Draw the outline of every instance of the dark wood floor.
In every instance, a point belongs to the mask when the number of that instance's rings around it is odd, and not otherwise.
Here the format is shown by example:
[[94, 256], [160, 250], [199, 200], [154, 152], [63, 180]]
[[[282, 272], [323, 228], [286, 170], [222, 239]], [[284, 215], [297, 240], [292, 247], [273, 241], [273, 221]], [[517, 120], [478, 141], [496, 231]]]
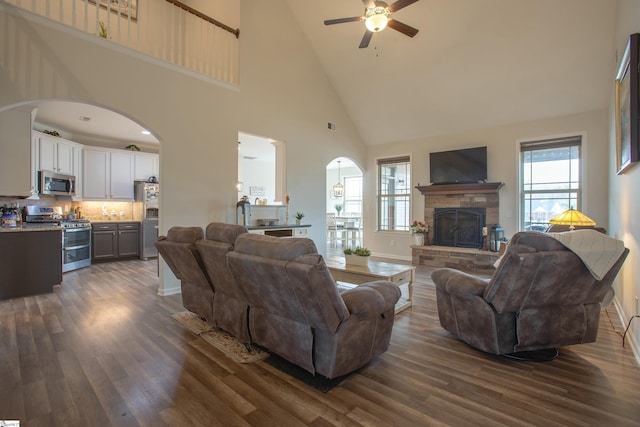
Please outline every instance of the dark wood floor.
[[484, 354], [460, 342], [439, 326], [430, 270], [418, 269], [414, 307], [397, 315], [389, 351], [324, 395], [300, 383], [262, 362], [244, 365], [233, 362], [202, 339], [177, 324], [169, 315], [182, 309], [179, 296], [157, 297], [156, 262], [139, 260], [100, 264], [65, 274], [63, 284], [51, 294], [0, 302], [0, 419], [21, 419], [21, 426], [183, 426], [243, 425], [268, 426], [388, 425], [513, 426], [621, 426], [640, 425], [640, 370], [628, 348], [622, 348], [621, 326], [612, 307], [603, 313], [597, 343], [562, 348], [560, 358], [548, 363], [524, 363]]

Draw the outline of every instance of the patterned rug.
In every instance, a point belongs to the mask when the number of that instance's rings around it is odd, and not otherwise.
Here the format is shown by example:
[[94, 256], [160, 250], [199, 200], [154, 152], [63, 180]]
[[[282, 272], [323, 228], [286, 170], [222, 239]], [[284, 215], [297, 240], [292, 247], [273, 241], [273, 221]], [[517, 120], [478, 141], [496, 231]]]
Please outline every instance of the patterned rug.
[[230, 358], [239, 363], [252, 363], [266, 359], [270, 354], [250, 345], [245, 345], [241, 343], [232, 335], [220, 329], [216, 328], [200, 334], [203, 339], [211, 344]]
[[189, 311], [185, 311], [181, 312], [172, 314], [172, 318], [180, 324], [194, 333], [198, 335], [209, 330], [213, 329], [213, 327], [207, 323], [194, 313]]
[[180, 312], [172, 314], [172, 318], [181, 325], [198, 335], [236, 362], [241, 363], [253, 363], [267, 358], [270, 354], [252, 346], [246, 346], [238, 341], [234, 336], [223, 330], [215, 328], [208, 324], [195, 314], [189, 311]]

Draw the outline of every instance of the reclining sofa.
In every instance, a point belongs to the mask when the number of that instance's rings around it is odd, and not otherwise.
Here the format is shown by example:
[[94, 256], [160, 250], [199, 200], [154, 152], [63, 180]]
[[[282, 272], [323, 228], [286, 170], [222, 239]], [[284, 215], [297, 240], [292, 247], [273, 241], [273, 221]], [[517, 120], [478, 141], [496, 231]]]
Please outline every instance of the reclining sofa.
[[375, 281], [341, 292], [312, 240], [304, 238], [280, 238], [247, 233], [246, 227], [230, 224], [210, 223], [204, 233], [201, 227], [173, 227], [155, 243], [160, 254], [180, 281], [184, 306], [210, 323], [235, 335], [241, 342], [257, 344], [314, 374], [332, 378], [347, 374], [365, 365], [388, 349], [394, 320], [395, 305], [401, 295], [399, 287], [385, 281]]
[[340, 293], [334, 279], [312, 240], [305, 238], [281, 238], [247, 233], [237, 237], [234, 251], [227, 253], [229, 265], [236, 282], [242, 291], [249, 305], [249, 327], [252, 341], [314, 374], [318, 373], [328, 378], [332, 378], [347, 374], [365, 365], [388, 349], [394, 320], [394, 307], [400, 296], [400, 289], [388, 281], [374, 281]]
[[172, 227], [165, 236], [160, 236], [155, 244], [159, 252], [174, 274], [181, 282], [181, 290], [183, 305], [186, 309], [196, 314], [208, 323], [231, 333], [244, 343], [248, 343], [250, 339], [247, 324], [247, 314], [248, 306], [245, 299], [240, 293], [227, 266], [226, 254], [232, 250], [237, 236], [248, 232], [244, 226], [220, 223], [210, 223], [204, 233], [201, 227]]

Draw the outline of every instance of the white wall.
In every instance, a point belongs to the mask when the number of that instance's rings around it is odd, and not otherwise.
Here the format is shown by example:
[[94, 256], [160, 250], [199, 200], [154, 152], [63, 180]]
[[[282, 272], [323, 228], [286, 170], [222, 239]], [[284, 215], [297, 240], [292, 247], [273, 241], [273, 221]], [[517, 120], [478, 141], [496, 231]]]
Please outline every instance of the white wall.
[[[607, 162], [607, 112], [602, 110], [532, 122], [521, 123], [467, 132], [436, 136], [422, 139], [370, 147], [367, 160], [368, 171], [365, 175], [364, 235], [368, 246], [375, 254], [410, 259], [412, 238], [408, 233], [380, 233], [375, 231], [376, 159], [410, 154], [412, 159], [412, 186], [429, 184], [429, 166], [428, 161], [430, 152], [483, 146], [487, 145], [488, 167], [488, 182], [505, 182], [500, 192], [500, 207], [499, 222], [504, 229], [507, 237], [518, 231], [519, 196], [518, 191], [518, 141], [577, 133], [584, 134], [584, 184], [582, 209], [601, 226], [608, 227]], [[424, 198], [416, 188], [412, 193], [412, 220], [424, 220]]]
[[[164, 233], [173, 225], [205, 225], [212, 221], [235, 222], [237, 166], [237, 137], [239, 129], [258, 135], [267, 135], [287, 143], [288, 188], [293, 204], [305, 206], [307, 222], [313, 225], [311, 234], [321, 251], [325, 251], [325, 167], [334, 157], [345, 156], [364, 162], [365, 148], [299, 27], [295, 25], [289, 9], [284, 0], [244, 0], [241, 6], [241, 90], [206, 82], [104, 46], [104, 42], [96, 44], [90, 36], [85, 37], [25, 21], [0, 3], [0, 19], [4, 41], [0, 50], [0, 111], [10, 106], [46, 99], [75, 100], [106, 107], [134, 119], [157, 136], [160, 141], [160, 166], [163, 185], [160, 232]], [[178, 283], [165, 268], [161, 293], [177, 290]], [[327, 130], [327, 121], [339, 124], [336, 131]]]
[[[609, 165], [609, 192], [610, 198], [609, 209], [610, 221], [609, 234], [624, 241], [626, 247], [630, 249], [630, 253], [616, 281], [616, 305], [620, 313], [625, 326], [632, 315], [638, 314], [639, 307], [636, 299], [640, 294], [640, 231], [638, 216], [640, 209], [640, 199], [637, 192], [640, 187], [640, 166], [636, 165], [622, 175], [616, 175], [615, 129], [614, 98], [612, 92], [609, 114], [608, 153]], [[620, 0], [619, 5], [614, 46], [618, 53], [617, 57], [621, 58], [630, 34], [640, 32], [640, 3], [636, 0]], [[628, 334], [637, 359], [640, 360], [640, 317], [632, 321], [632, 326]], [[611, 87], [613, 91], [613, 84], [618, 64], [612, 65], [611, 79]]]

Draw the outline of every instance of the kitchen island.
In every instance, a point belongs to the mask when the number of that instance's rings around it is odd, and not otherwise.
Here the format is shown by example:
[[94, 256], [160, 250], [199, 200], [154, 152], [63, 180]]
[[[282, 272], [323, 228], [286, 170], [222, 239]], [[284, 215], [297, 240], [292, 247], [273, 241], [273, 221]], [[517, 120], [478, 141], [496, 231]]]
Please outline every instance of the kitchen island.
[[0, 299], [7, 299], [53, 292], [53, 286], [62, 283], [62, 228], [58, 225], [44, 224], [35, 226], [26, 224], [18, 227], [0, 228], [0, 245], [3, 249], [0, 255]]

